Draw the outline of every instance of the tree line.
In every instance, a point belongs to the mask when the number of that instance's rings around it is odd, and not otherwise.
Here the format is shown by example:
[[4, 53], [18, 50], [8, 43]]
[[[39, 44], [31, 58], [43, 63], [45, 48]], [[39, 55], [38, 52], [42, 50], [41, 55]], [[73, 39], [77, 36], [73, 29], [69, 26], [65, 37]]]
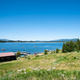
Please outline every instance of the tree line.
[[63, 42], [62, 51], [64, 53], [74, 51], [75, 51], [79, 52], [80, 50], [80, 40], [78, 39], [77, 38], [77, 42], [71, 41], [64, 43]]

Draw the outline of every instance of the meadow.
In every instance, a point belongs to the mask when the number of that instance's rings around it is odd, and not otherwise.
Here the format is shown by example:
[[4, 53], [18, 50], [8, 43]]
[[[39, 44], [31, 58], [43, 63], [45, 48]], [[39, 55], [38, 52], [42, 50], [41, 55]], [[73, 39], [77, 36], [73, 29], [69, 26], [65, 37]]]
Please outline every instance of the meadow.
[[59, 52], [59, 53], [50, 52], [49, 51], [47, 55], [45, 55], [42, 53], [40, 53], [44, 55], [40, 56], [30, 55], [30, 59], [29, 57], [21, 57], [20, 60], [9, 61], [5, 62], [1, 62], [0, 65], [0, 80], [80, 80], [80, 52], [72, 52], [62, 53], [61, 49]]

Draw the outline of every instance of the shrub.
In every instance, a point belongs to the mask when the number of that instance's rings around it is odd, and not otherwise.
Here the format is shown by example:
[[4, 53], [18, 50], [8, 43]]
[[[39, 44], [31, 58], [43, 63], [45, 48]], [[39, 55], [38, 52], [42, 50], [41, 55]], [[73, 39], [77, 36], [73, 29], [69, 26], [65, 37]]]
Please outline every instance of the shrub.
[[52, 54], [55, 52], [53, 51], [49, 52]]
[[45, 56], [47, 54], [47, 50], [45, 50], [44, 53]]
[[55, 54], [55, 49], [54, 52]]
[[39, 55], [34, 56], [37, 57], [39, 57]]
[[27, 58], [28, 59], [30, 59], [29, 55]]
[[16, 54], [16, 57], [20, 57], [21, 56], [21, 52], [19, 50]]
[[76, 59], [76, 57], [73, 58]]
[[60, 52], [59, 51], [58, 47], [56, 50], [56, 53]]

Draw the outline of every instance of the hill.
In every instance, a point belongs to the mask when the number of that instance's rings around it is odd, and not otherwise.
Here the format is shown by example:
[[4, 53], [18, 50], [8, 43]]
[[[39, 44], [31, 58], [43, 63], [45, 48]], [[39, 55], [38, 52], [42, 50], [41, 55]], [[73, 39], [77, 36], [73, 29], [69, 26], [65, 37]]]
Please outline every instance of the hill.
[[29, 60], [27, 56], [27, 58], [22, 57], [24, 58], [20, 58], [20, 60], [11, 61], [0, 63], [0, 78], [1, 76], [0, 80], [79, 80], [80, 78], [80, 55], [79, 55], [80, 53], [74, 52], [65, 53], [61, 53], [61, 49], [59, 52], [60, 53], [57, 53], [49, 52], [48, 55], [38, 56], [30, 55], [30, 59]]
[[5, 39], [0, 39], [2, 41], [9, 41], [11, 40]]
[[8, 42], [65, 42], [73, 40], [71, 41], [77, 41], [77, 38], [73, 38], [75, 39], [60, 39], [56, 40], [44, 41], [38, 41], [40, 40], [32, 41], [26, 41], [16, 40], [12, 40], [4, 39], [0, 39], [0, 41], [1, 41], [5, 42], [3, 41]]
[[73, 40], [71, 41], [77, 41], [77, 38], [73, 38], [75, 39], [62, 39], [56, 40], [52, 40], [50, 41], [54, 41], [57, 42], [55, 41], [65, 42]]

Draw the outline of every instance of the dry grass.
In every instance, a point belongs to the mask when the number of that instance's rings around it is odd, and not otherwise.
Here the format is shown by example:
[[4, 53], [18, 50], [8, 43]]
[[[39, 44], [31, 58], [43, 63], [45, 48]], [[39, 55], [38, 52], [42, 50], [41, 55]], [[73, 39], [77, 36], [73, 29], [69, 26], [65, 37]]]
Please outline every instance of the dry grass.
[[[36, 55], [30, 55], [30, 59], [28, 60], [29, 59], [22, 57], [24, 58], [20, 58], [20, 60], [17, 60], [5, 62], [0, 63], [0, 71], [4, 71], [2, 72], [13, 70], [13, 71], [16, 70], [23, 68], [28, 69], [26, 68], [32, 67], [30, 68], [35, 68], [39, 67], [43, 69], [48, 69], [52, 67], [55, 67], [55, 69], [60, 69], [75, 70], [80, 70], [80, 62], [79, 64], [80, 60], [80, 54], [79, 56], [80, 53], [73, 53], [75, 52], [71, 53], [73, 52], [69, 53], [64, 53], [58, 52], [60, 53], [55, 53], [51, 54], [49, 53], [48, 55], [44, 55], [37, 57], [34, 56]], [[42, 52], [41, 54], [43, 54]]]

